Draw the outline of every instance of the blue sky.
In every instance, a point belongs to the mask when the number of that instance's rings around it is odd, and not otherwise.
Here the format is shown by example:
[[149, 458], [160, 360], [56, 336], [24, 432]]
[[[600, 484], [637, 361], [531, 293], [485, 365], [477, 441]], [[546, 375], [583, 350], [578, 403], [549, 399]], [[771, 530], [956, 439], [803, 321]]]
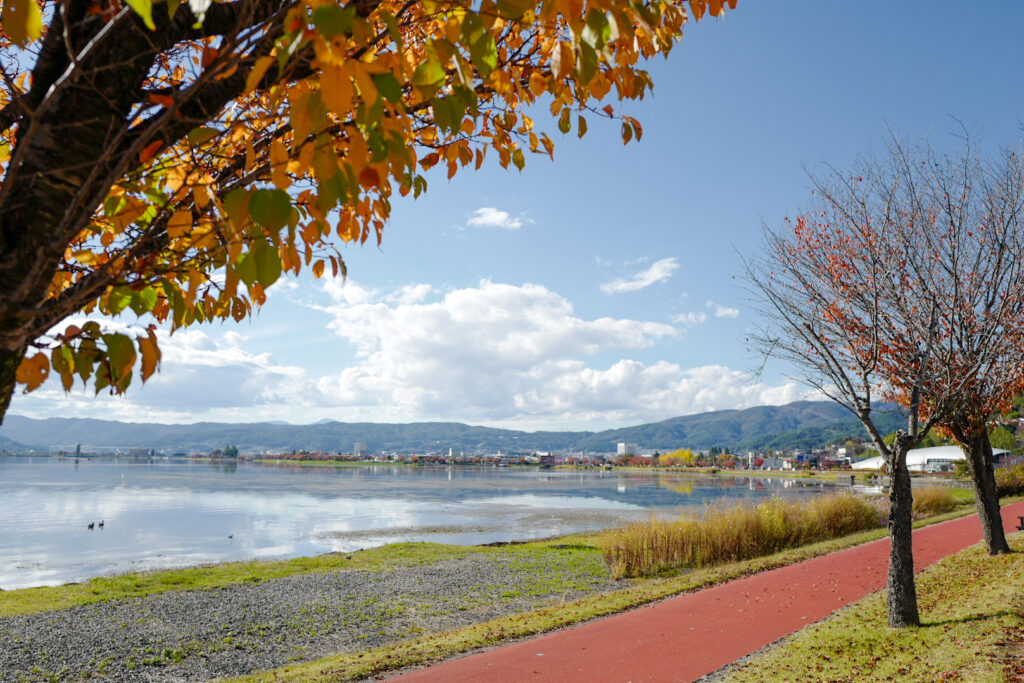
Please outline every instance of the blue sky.
[[1024, 44], [1017, 33], [1024, 22], [1024, 4], [904, 3], [808, 3], [744, 1], [724, 19], [690, 24], [669, 59], [651, 62], [655, 94], [640, 103], [612, 104], [644, 123], [643, 142], [622, 146], [616, 126], [592, 119], [585, 139], [559, 135], [551, 121], [542, 123], [556, 141], [555, 162], [533, 156], [522, 174], [490, 162], [478, 173], [432, 174], [428, 194], [415, 201], [397, 200], [382, 244], [343, 248], [350, 274], [346, 284], [302, 278], [274, 285], [268, 305], [252, 322], [197, 327], [163, 338], [165, 360], [161, 375], [119, 399], [76, 388], [67, 396], [52, 382], [32, 395], [15, 397], [10, 411], [33, 416], [65, 415], [165, 422], [283, 420], [302, 424], [323, 419], [385, 421], [451, 420], [530, 429], [596, 429], [665, 419], [680, 414], [795, 400], [805, 391], [776, 363], [757, 379], [748, 374], [759, 363], [744, 347], [744, 332], [756, 323], [738, 279], [739, 256], [758, 249], [761, 226], [797, 212], [809, 193], [805, 168], [848, 167], [861, 154], [884, 148], [888, 127], [900, 135], [953, 149], [961, 120], [985, 149], [1018, 142], [1024, 120]]

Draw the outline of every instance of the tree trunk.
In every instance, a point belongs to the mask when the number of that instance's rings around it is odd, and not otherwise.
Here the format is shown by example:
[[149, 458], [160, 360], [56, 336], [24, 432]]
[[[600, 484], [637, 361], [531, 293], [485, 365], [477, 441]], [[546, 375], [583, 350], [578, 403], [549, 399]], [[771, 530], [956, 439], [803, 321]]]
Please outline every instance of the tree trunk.
[[992, 448], [987, 429], [984, 429], [979, 435], [971, 437], [967, 446], [963, 446], [972, 480], [978, 514], [981, 521], [985, 541], [989, 554], [994, 555], [1009, 553], [1010, 549], [1004, 533], [994, 472]]
[[1, 426], [10, 404], [16, 385], [16, 373], [26, 350], [12, 351], [0, 348], [0, 424]]
[[910, 475], [906, 463], [906, 451], [893, 453], [890, 476], [888, 528], [891, 542], [887, 602], [889, 627], [900, 628], [920, 625], [917, 602], [913, 560], [912, 535], [912, 495]]

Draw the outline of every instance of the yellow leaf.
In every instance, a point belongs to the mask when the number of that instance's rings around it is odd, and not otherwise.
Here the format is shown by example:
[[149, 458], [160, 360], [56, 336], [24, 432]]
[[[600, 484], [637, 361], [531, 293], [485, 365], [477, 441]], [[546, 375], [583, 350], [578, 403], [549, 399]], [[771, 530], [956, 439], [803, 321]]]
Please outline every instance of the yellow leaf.
[[287, 172], [287, 168], [289, 157], [288, 150], [279, 137], [272, 140], [270, 147], [270, 169], [273, 182], [278, 188], [283, 190], [288, 188], [291, 184], [291, 180]]
[[172, 216], [168, 219], [167, 226], [168, 236], [172, 239], [177, 239], [186, 235], [192, 226], [192, 216], [191, 211], [183, 210], [174, 212]]
[[574, 66], [574, 53], [570, 43], [563, 41], [559, 41], [552, 53], [551, 60], [551, 68], [553, 76], [556, 80], [560, 80], [572, 73]]
[[0, 19], [2, 19], [3, 29], [14, 42], [20, 45], [26, 45], [36, 40], [41, 36], [43, 28], [43, 14], [34, 0], [6, 0]]
[[40, 386], [47, 378], [50, 372], [50, 360], [42, 353], [38, 353], [30, 358], [24, 358], [16, 371], [16, 381], [26, 385], [26, 392], [32, 391]]
[[537, 71], [535, 71], [530, 74], [529, 81], [529, 86], [530, 90], [535, 96], [539, 96], [545, 92], [547, 88], [547, 80]]
[[269, 56], [265, 56], [257, 59], [247, 78], [245, 89], [245, 94], [249, 94], [255, 90], [273, 62], [274, 58]]
[[322, 259], [318, 259], [313, 265], [312, 270], [315, 278], [319, 278], [323, 275], [325, 268], [325, 263]]
[[97, 256], [93, 251], [86, 249], [82, 249], [72, 253], [72, 257], [84, 265], [89, 266], [94, 266], [97, 262]]
[[357, 62], [351, 62], [351, 68], [358, 88], [364, 102], [367, 106], [371, 106], [377, 101], [378, 95], [378, 90], [364, 64]]
[[323, 101], [327, 109], [345, 119], [351, 109], [354, 92], [352, 83], [347, 72], [343, 67], [325, 64], [321, 70], [320, 79], [321, 92]]

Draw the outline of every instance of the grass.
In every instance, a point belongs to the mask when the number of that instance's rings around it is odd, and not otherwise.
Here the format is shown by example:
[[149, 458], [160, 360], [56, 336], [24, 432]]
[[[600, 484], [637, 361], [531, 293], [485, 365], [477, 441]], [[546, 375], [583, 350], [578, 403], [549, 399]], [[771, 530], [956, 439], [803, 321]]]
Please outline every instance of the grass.
[[[787, 565], [885, 537], [885, 529], [875, 529], [758, 558], [683, 573], [674, 571], [625, 583], [624, 589], [602, 592], [451, 631], [424, 634], [375, 649], [339, 655], [238, 679], [246, 681], [294, 680], [299, 681], [354, 680], [410, 666], [436, 661], [484, 647], [561, 628], [730, 580]], [[562, 538], [493, 547], [452, 546], [428, 543], [403, 543], [346, 555], [335, 554], [284, 561], [236, 563], [189, 569], [100, 578], [81, 584], [0, 592], [0, 616], [38, 612], [109, 600], [187, 589], [206, 589], [246, 582], [256, 582], [294, 574], [341, 569], [384, 571], [392, 567], [423, 565], [473, 554], [512, 554], [525, 570], [556, 583], [562, 568], [600, 560], [597, 534], [580, 534]], [[969, 514], [970, 508], [962, 508], [915, 523], [916, 528]], [[1005, 505], [1021, 498], [1002, 500]]]
[[392, 567], [421, 565], [461, 557], [481, 550], [473, 547], [424, 543], [400, 543], [347, 554], [332, 554], [276, 561], [235, 562], [164, 571], [146, 572], [94, 578], [85, 582], [53, 587], [40, 587], [0, 592], [0, 617], [40, 612], [111, 600], [145, 596], [176, 590], [211, 589], [231, 585], [254, 583], [294, 575], [348, 569], [382, 571]]
[[605, 560], [615, 578], [643, 576], [678, 567], [704, 567], [766, 555], [785, 549], [848, 535], [855, 532], [881, 527], [884, 522], [878, 510], [865, 497], [848, 493], [841, 493], [814, 497], [803, 501], [792, 501], [775, 498], [753, 505], [740, 504], [732, 507], [707, 508], [700, 512], [685, 512], [674, 518], [658, 516], [610, 530], [601, 536], [600, 545]]
[[1024, 466], [1018, 465], [1010, 468], [1001, 468], [995, 472], [998, 493], [1002, 496], [1009, 495], [1017, 495], [1024, 494]]
[[[338, 655], [233, 679], [233, 683], [255, 683], [286, 681], [318, 683], [359, 680], [409, 667], [431, 663], [486, 647], [559, 629], [735, 579], [778, 568], [886, 537], [886, 529], [874, 529], [753, 559], [682, 573], [678, 571], [631, 581], [621, 590], [590, 595], [558, 605], [497, 619], [452, 631], [428, 634], [375, 649]], [[953, 519], [971, 513], [965, 507], [953, 511], [915, 522], [915, 528]], [[596, 552], [597, 535], [590, 538]]]
[[[963, 496], [955, 495], [949, 487], [942, 486], [921, 487], [913, 491], [913, 513], [918, 516], [929, 516], [950, 511], [963, 503]], [[973, 500], [972, 494], [969, 500]]]
[[896, 630], [887, 628], [884, 591], [853, 604], [821, 623], [807, 627], [775, 647], [733, 669], [725, 679], [730, 682], [770, 681], [968, 681], [975, 682], [1020, 680], [1024, 665], [1024, 535], [1018, 533], [1009, 537], [1014, 553], [990, 558], [980, 544], [935, 564], [918, 576], [917, 586], [922, 627]]

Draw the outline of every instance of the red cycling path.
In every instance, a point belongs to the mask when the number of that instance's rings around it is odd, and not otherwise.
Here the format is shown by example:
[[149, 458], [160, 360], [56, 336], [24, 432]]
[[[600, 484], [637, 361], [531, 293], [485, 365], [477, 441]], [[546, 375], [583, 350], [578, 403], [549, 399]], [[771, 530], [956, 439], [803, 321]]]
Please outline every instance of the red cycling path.
[[[838, 609], [886, 586], [889, 544], [888, 538], [665, 600], [635, 610], [415, 670], [391, 679], [405, 683], [477, 683], [595, 681], [633, 682], [692, 681], [831, 614]], [[914, 532], [914, 558], [917, 571], [982, 540], [981, 527], [976, 515], [920, 528]], [[1004, 529], [1014, 531], [1018, 515], [1024, 515], [1024, 501], [1003, 507]]]

